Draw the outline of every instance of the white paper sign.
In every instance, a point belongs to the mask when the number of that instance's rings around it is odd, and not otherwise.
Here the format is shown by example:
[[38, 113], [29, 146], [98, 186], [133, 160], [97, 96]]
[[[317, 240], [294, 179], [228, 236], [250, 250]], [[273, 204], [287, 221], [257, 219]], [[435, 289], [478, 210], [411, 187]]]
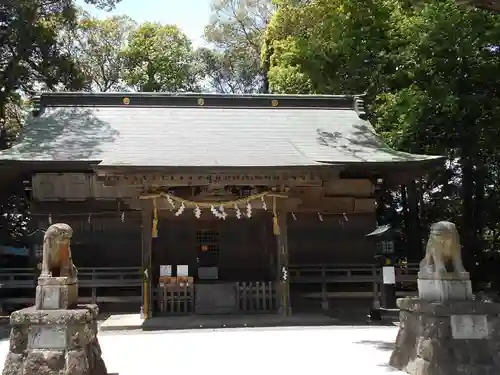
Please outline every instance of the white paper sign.
[[178, 265], [177, 268], [177, 275], [178, 277], [189, 276], [188, 267], [188, 265]]
[[382, 268], [383, 274], [383, 283], [386, 284], [394, 284], [396, 283], [395, 272], [395, 268], [392, 266], [385, 266]]
[[160, 276], [172, 276], [172, 266], [170, 265], [160, 265]]

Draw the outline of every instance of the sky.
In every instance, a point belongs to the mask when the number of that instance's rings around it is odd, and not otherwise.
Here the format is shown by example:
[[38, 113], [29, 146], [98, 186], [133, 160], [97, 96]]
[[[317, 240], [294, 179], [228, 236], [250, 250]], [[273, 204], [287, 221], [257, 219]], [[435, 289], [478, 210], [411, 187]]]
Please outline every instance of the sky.
[[195, 47], [203, 46], [202, 36], [205, 25], [210, 21], [210, 10], [211, 0], [122, 0], [112, 12], [107, 12], [97, 9], [93, 6], [85, 4], [84, 0], [77, 0], [76, 3], [94, 16], [100, 18], [106, 18], [112, 15], [120, 15], [125, 14], [139, 23], [146, 22], [158, 22], [164, 24], [175, 24], [191, 39]]

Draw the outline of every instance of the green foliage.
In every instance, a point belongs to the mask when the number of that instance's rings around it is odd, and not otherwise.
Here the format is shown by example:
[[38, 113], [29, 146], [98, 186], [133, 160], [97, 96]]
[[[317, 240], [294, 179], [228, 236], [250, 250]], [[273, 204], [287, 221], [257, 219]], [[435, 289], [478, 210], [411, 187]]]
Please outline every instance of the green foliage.
[[313, 1], [275, 0], [277, 9], [267, 29], [262, 56], [270, 60], [269, 81], [273, 92], [330, 94], [335, 93], [368, 93], [370, 118], [378, 130], [393, 147], [404, 151], [448, 155], [450, 161], [445, 171], [431, 175], [417, 182], [425, 197], [420, 202], [424, 231], [429, 222], [445, 218], [455, 220], [460, 224], [464, 247], [473, 255], [468, 261], [471, 269], [480, 261], [481, 250], [494, 247], [498, 250], [500, 235], [496, 210], [499, 195], [500, 161], [498, 150], [500, 143], [500, 106], [498, 90], [500, 83], [500, 52], [497, 46], [500, 39], [500, 15], [468, 7], [463, 7], [451, 0], [437, 0], [411, 3], [400, 0], [317, 0]]
[[[290, 83], [294, 88], [302, 86], [304, 81], [309, 81], [313, 93], [363, 93], [379, 83], [372, 79], [377, 72], [379, 62], [387, 60], [386, 55], [390, 47], [391, 11], [395, 3], [379, 0], [368, 1], [320, 0], [309, 2], [299, 2], [291, 0], [282, 0], [277, 2], [277, 9], [267, 30], [266, 43], [263, 54], [271, 54], [270, 76], [270, 89], [275, 92], [284, 92]], [[296, 78], [290, 78], [279, 70], [289, 70], [292, 66]], [[298, 83], [292, 83], [293, 79], [298, 79]]]
[[167, 92], [198, 91], [198, 82], [199, 74], [190, 40], [176, 26], [145, 23], [131, 33], [129, 37], [128, 44], [123, 53], [126, 60], [126, 72], [124, 77], [128, 85], [139, 91], [162, 91]]
[[91, 4], [97, 7], [98, 8], [109, 11], [115, 8], [116, 4], [117, 4], [122, 0], [85, 0], [86, 4]]
[[130, 33], [136, 28], [135, 22], [127, 16], [115, 16], [102, 20], [93, 18], [88, 14], [82, 13], [76, 26], [67, 30], [61, 35], [62, 43], [75, 62], [85, 78], [86, 89], [93, 91], [123, 91], [126, 87], [123, 76], [126, 70], [126, 64], [127, 60], [123, 53]]
[[204, 75], [209, 80], [209, 86], [219, 92], [229, 92], [238, 93], [267, 91], [267, 77], [265, 64], [260, 63], [260, 54], [264, 31], [273, 9], [270, 0], [214, 0], [212, 7], [212, 20], [205, 30], [205, 41], [210, 44], [212, 48], [205, 48], [199, 51], [199, 58], [201, 62]]

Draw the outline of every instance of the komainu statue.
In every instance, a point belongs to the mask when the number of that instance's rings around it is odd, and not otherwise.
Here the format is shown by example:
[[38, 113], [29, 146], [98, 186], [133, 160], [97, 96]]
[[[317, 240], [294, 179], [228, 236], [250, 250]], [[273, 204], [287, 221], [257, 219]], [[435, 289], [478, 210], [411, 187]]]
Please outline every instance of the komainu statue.
[[70, 244], [73, 233], [72, 229], [69, 225], [62, 223], [57, 223], [50, 226], [45, 233], [43, 244], [43, 257], [42, 262], [41, 277], [61, 277], [76, 278], [77, 274], [77, 270], [73, 263], [71, 253]]
[[420, 272], [426, 274], [435, 273], [441, 277], [448, 273], [447, 266], [452, 265], [453, 267], [452, 273], [457, 274], [462, 274], [466, 273], [463, 264], [461, 254], [461, 248], [459, 234], [454, 223], [447, 221], [441, 221], [431, 225], [430, 229], [430, 233], [426, 248], [426, 253], [424, 258], [420, 264]]

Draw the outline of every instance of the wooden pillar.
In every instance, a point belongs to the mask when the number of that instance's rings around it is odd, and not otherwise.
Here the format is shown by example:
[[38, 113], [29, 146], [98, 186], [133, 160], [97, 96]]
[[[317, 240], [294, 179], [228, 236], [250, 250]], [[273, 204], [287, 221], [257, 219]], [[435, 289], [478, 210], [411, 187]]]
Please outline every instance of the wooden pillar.
[[141, 214], [142, 251], [142, 266], [143, 276], [142, 299], [142, 305], [145, 319], [152, 318], [152, 272], [151, 268], [152, 256], [152, 232], [153, 212], [151, 202], [148, 200], [144, 200], [142, 205]]
[[277, 274], [278, 278], [277, 282], [278, 310], [279, 314], [286, 316], [291, 316], [291, 310], [289, 280], [288, 257], [287, 223], [287, 212], [281, 212], [277, 214], [277, 223], [275, 222], [274, 232], [277, 239], [277, 267], [278, 265]]
[[415, 181], [411, 181], [407, 186], [407, 198], [408, 210], [409, 232], [409, 247], [410, 253], [409, 260], [414, 261], [420, 261], [423, 256], [423, 252], [421, 239], [420, 232], [419, 211], [418, 202], [419, 204], [418, 193], [418, 189]]

